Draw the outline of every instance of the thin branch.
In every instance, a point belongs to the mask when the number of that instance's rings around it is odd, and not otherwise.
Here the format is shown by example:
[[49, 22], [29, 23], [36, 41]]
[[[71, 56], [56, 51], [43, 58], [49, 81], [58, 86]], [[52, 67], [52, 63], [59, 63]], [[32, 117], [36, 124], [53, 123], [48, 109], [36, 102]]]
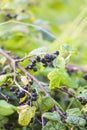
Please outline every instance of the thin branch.
[[[26, 69], [23, 68], [20, 64], [16, 62], [16, 60], [12, 58], [9, 54], [7, 54], [4, 50], [0, 49], [0, 53], [6, 57], [9, 61], [13, 63], [13, 67], [12, 65], [14, 71], [17, 71], [15, 69], [15, 65], [24, 73], [30, 78], [34, 80], [35, 83], [36, 81], [36, 83], [41, 89], [45, 94], [46, 95], [50, 97], [52, 97], [50, 95], [45, 89], [41, 83], [32, 75], [28, 72], [27, 73]], [[17, 83], [16, 78], [16, 72], [14, 72], [15, 79], [14, 77], [15, 81], [15, 83], [18, 87], [20, 89], [28, 93], [29, 95], [29, 92], [24, 89]], [[60, 109], [62, 108], [59, 109], [57, 105], [56, 106], [55, 101], [54, 103], [55, 105], [58, 113], [62, 116], [64, 117], [61, 110]], [[53, 98], [51, 98], [51, 99], [52, 99]]]
[[21, 68], [19, 69], [32, 79], [33, 79], [36, 83], [47, 96], [49, 96], [49, 92], [48, 94], [47, 91], [45, 89], [37, 79], [32, 75], [28, 72], [25, 70], [27, 69], [25, 69], [19, 64], [17, 64], [18, 68]]
[[73, 65], [66, 65], [65, 69], [66, 68], [68, 70], [73, 71], [71, 70], [75, 71], [79, 71], [86, 72], [87, 74], [87, 69], [85, 69], [81, 67]]

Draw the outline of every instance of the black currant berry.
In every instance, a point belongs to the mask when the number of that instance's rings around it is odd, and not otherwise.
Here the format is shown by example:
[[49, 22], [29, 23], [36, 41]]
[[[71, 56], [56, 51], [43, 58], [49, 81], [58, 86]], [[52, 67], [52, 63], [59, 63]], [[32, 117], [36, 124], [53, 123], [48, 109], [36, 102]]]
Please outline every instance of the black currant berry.
[[31, 106], [29, 105], [31, 104], [30, 101], [29, 102], [28, 100], [27, 105]]
[[17, 94], [17, 98], [21, 98], [25, 96], [25, 92], [23, 91]]
[[31, 98], [31, 96], [29, 96], [26, 98], [30, 100]]
[[86, 81], [87, 79], [87, 75], [86, 73], [83, 77]]
[[46, 67], [49, 65], [46, 63], [44, 63], [43, 66]]
[[28, 66], [30, 68], [28, 69], [33, 69], [34, 64], [33, 66], [32, 64]]
[[42, 58], [41, 61], [43, 63], [47, 62], [46, 61], [45, 58]]
[[86, 101], [84, 100], [82, 100], [81, 104], [84, 105], [86, 105]]
[[39, 63], [41, 58], [40, 57], [40, 56], [37, 56], [36, 59]]
[[51, 57], [52, 61], [53, 60], [57, 57], [53, 55]]
[[14, 86], [13, 88], [12, 86], [10, 89], [11, 92], [14, 92], [15, 90]]
[[4, 87], [5, 85], [7, 88], [8, 84], [9, 83], [4, 83]]
[[37, 99], [37, 97], [32, 97], [32, 101], [36, 101]]
[[36, 72], [37, 70], [37, 68], [33, 68], [33, 71]]
[[32, 60], [32, 64], [36, 64], [36, 60]]
[[33, 89], [32, 92], [35, 93], [36, 93], [36, 89]]
[[32, 93], [33, 98], [34, 97], [37, 97], [37, 93]]
[[29, 66], [26, 66], [25, 69], [28, 70], [29, 68]]
[[23, 105], [23, 102], [20, 102], [17, 104], [22, 105]]
[[28, 90], [28, 86], [24, 86], [24, 89], [27, 90]]
[[59, 55], [59, 51], [57, 51], [53, 53], [56, 55]]

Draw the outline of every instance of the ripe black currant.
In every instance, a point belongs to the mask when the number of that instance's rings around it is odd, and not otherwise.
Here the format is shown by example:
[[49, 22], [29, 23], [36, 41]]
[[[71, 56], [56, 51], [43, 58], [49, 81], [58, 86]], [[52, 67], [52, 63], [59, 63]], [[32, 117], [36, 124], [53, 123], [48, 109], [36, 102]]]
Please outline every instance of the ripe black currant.
[[14, 86], [13, 88], [12, 86], [10, 89], [11, 92], [14, 92], [15, 90]]
[[43, 63], [47, 62], [46, 61], [45, 58], [42, 58], [41, 61]]
[[53, 53], [56, 55], [59, 55], [59, 51], [57, 51]]
[[23, 91], [17, 94], [17, 98], [21, 98], [25, 96], [25, 92]]
[[32, 64], [36, 64], [36, 60], [32, 60]]
[[84, 105], [86, 105], [86, 101], [84, 100], [82, 100], [81, 104]]
[[43, 66], [46, 67], [49, 65], [46, 63], [44, 63]]
[[31, 98], [31, 96], [26, 97], [30, 100]]
[[41, 58], [40, 57], [40, 56], [37, 56], [36, 59], [39, 63]]
[[32, 97], [32, 101], [36, 101], [37, 99], [37, 97]]
[[37, 68], [33, 68], [33, 71], [36, 72], [37, 70]]
[[8, 83], [4, 83], [4, 86], [7, 87], [8, 85]]
[[86, 81], [87, 79], [87, 75], [86, 73], [83, 77]]
[[33, 89], [32, 92], [35, 93], [36, 91], [36, 89]]

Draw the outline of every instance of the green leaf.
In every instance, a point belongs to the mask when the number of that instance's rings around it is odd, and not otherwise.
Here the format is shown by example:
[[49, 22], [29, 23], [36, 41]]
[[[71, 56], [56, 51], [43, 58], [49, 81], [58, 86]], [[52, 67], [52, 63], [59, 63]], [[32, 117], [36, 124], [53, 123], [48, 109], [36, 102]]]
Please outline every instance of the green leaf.
[[20, 125], [25, 126], [26, 126], [30, 123], [31, 119], [35, 116], [36, 107], [34, 106], [30, 107], [32, 106], [25, 105], [24, 106], [20, 106], [18, 111], [19, 117], [18, 121]]
[[81, 112], [79, 108], [71, 108], [73, 109], [69, 109], [65, 112], [67, 112], [67, 116], [73, 116], [71, 115], [81, 116]]
[[53, 71], [48, 74], [48, 78], [50, 81], [50, 86], [49, 84], [50, 89], [54, 89], [58, 87], [60, 84], [61, 78], [58, 74], [58, 70], [55, 70]]
[[70, 115], [72, 116], [68, 116], [66, 120], [66, 122], [71, 124], [81, 126], [85, 126], [86, 122], [86, 120], [82, 118], [78, 117], [74, 115]]
[[42, 101], [40, 105], [41, 110], [44, 111], [42, 110], [47, 111], [52, 108], [54, 104], [49, 96], [44, 96], [43, 98], [42, 96]]
[[0, 58], [0, 64], [4, 65], [7, 59], [5, 57], [1, 57], [3, 58]]
[[53, 66], [56, 68], [65, 68], [65, 61], [63, 57], [58, 56], [53, 62]]
[[5, 129], [5, 125], [8, 121], [8, 118], [3, 116], [0, 116], [0, 130], [7, 130]]
[[53, 113], [49, 112], [45, 112], [42, 116], [50, 120], [56, 121], [60, 121], [61, 118], [59, 114], [57, 113], [59, 112], [54, 111]]
[[44, 130], [66, 130], [66, 127], [61, 123], [49, 121], [50, 122], [46, 122], [48, 123], [41, 129]]
[[45, 47], [40, 47], [42, 48], [35, 49], [29, 53], [29, 56], [36, 55], [46, 54], [46, 53], [48, 49]]
[[48, 74], [48, 78], [50, 81], [50, 86], [49, 84], [50, 89], [54, 89], [59, 87], [61, 85], [65, 85], [72, 88], [75, 87], [77, 87], [77, 82], [75, 80], [71, 79], [67, 73], [64, 69], [56, 69], [54, 70]]
[[4, 83], [7, 79], [8, 78], [12, 77], [14, 75], [12, 73], [8, 73], [8, 74], [1, 75], [0, 78], [0, 85]]
[[1, 75], [0, 78], [0, 84], [2, 84], [6, 81], [7, 77], [7, 75]]
[[3, 116], [7, 116], [13, 114], [17, 109], [18, 108], [10, 104], [3, 100], [0, 100], [0, 115]]

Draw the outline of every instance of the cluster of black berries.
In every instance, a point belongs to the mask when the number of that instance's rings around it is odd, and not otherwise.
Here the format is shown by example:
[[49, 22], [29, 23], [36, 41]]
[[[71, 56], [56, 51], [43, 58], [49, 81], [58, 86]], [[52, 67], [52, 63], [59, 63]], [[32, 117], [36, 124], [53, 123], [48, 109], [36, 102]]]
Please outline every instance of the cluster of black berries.
[[37, 62], [41, 62], [42, 63], [44, 67], [51, 66], [49, 67], [53, 67], [53, 60], [59, 55], [59, 51], [57, 51], [53, 54], [47, 54], [43, 56], [45, 57], [35, 56], [37, 57], [33, 60], [32, 60], [31, 64], [30, 64], [24, 68], [27, 69], [28, 71], [28, 69], [32, 70], [36, 72], [37, 71], [36, 64]]
[[[28, 91], [30, 94], [29, 96], [25, 91], [20, 91], [17, 87], [17, 90], [15, 87], [11, 87], [10, 90], [10, 91], [14, 93], [15, 95], [19, 100], [19, 105], [21, 105], [26, 104], [31, 105], [32, 100], [33, 101], [36, 101], [38, 96], [37, 91], [36, 93], [36, 89], [31, 90], [30, 91], [28, 86], [24, 86], [23, 89]], [[20, 99], [23, 98], [25, 97], [25, 98], [23, 102], [20, 102]]]
[[82, 105], [86, 105], [87, 104], [87, 100], [82, 98], [83, 97], [79, 97], [77, 98], [81, 103]]
[[12, 18], [16, 19], [18, 15], [16, 14], [12, 15], [12, 14], [8, 12], [6, 15], [6, 19], [9, 19], [7, 20], [12, 19], [14, 19]]

